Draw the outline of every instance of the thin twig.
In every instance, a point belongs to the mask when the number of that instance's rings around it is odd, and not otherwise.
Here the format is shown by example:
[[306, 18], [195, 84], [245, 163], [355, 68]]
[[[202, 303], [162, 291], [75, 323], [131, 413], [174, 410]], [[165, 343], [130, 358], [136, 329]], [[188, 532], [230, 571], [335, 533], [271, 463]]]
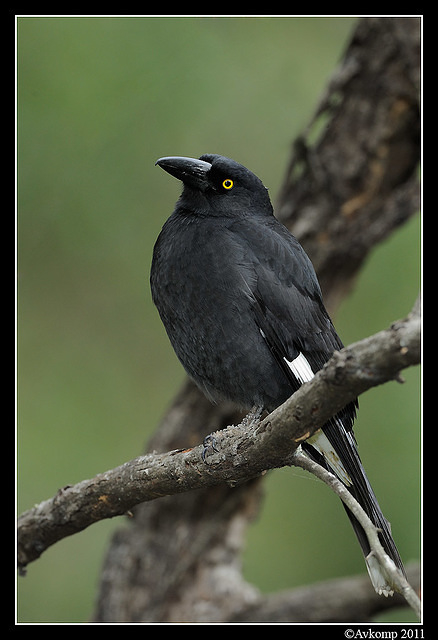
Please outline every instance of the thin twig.
[[301, 449], [297, 449], [291, 457], [291, 463], [295, 466], [301, 467], [317, 477], [330, 487], [342, 500], [362, 526], [367, 536], [371, 551], [370, 552], [378, 561], [385, 573], [392, 588], [403, 596], [406, 601], [416, 614], [419, 620], [421, 619], [421, 602], [415, 591], [411, 586], [405, 577], [392, 560], [386, 553], [380, 542], [378, 535], [378, 530], [371, 521], [361, 506], [337, 477], [312, 460], [303, 453]]

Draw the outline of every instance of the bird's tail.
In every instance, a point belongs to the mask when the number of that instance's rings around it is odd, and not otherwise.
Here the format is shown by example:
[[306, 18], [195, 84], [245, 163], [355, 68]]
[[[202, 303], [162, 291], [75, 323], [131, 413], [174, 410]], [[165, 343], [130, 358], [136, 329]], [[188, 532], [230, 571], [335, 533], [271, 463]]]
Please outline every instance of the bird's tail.
[[[364, 510], [374, 525], [378, 528], [380, 541], [385, 551], [399, 569], [405, 574], [401, 559], [391, 534], [390, 524], [384, 517], [365, 472], [358, 453], [354, 436], [350, 425], [344, 426], [345, 420], [338, 416], [334, 418], [313, 436], [301, 445], [303, 450], [314, 460], [338, 477]], [[371, 553], [367, 537], [363, 528], [348, 508], [344, 505], [364, 554], [367, 568], [372, 583], [377, 593], [387, 596], [393, 594], [393, 588], [390, 580], [385, 571]]]

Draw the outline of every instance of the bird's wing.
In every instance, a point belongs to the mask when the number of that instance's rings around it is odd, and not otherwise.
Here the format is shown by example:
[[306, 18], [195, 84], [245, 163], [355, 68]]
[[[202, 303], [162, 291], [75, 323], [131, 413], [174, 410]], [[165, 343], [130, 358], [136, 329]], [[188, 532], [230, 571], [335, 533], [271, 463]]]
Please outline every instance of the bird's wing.
[[[249, 294], [252, 298], [252, 306], [258, 325], [280, 366], [286, 365], [294, 376], [291, 382], [294, 389], [308, 380], [306, 365], [313, 374], [320, 369], [330, 357], [334, 351], [343, 347], [323, 304], [321, 290], [312, 264], [299, 243], [275, 218], [263, 219], [262, 223], [243, 218], [230, 227], [235, 239], [241, 246], [239, 271]], [[291, 367], [290, 363], [294, 362], [300, 354], [304, 356]]]
[[[252, 297], [254, 314], [261, 333], [272, 353], [291, 385], [291, 393], [304, 383], [309, 381], [331, 356], [335, 350], [341, 349], [343, 345], [324, 307], [320, 288], [312, 264], [296, 239], [279, 223], [274, 219], [262, 225], [244, 219], [235, 226], [236, 236], [244, 246], [241, 271], [247, 293]], [[375, 525], [379, 528], [382, 543], [397, 565], [402, 569], [402, 563], [390, 533], [390, 525], [384, 517], [366, 475], [359, 456], [352, 428], [358, 402], [351, 402], [301, 446], [307, 453], [329, 471], [334, 472], [359, 502]], [[390, 591], [383, 577], [366, 561], [375, 589], [384, 593]], [[369, 554], [369, 544], [361, 526], [347, 510], [365, 555]]]

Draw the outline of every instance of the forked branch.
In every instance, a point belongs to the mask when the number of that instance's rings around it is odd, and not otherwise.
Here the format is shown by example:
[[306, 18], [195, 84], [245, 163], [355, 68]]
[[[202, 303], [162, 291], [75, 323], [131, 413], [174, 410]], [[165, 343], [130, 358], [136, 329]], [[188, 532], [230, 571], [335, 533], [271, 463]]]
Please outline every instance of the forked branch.
[[157, 498], [224, 483], [235, 486], [268, 470], [290, 464], [291, 457], [301, 441], [313, 433], [350, 401], [368, 389], [388, 381], [398, 379], [400, 371], [420, 362], [420, 318], [418, 304], [406, 319], [393, 323], [389, 328], [337, 352], [311, 382], [304, 385], [287, 401], [254, 427], [244, 421], [215, 433], [215, 448], [208, 452], [207, 465], [203, 460], [204, 446], [140, 456], [116, 468], [74, 485], [64, 487], [53, 497], [35, 506], [21, 515], [18, 522], [18, 564], [21, 571], [54, 543], [87, 527], [100, 520], [126, 514], [137, 504]]

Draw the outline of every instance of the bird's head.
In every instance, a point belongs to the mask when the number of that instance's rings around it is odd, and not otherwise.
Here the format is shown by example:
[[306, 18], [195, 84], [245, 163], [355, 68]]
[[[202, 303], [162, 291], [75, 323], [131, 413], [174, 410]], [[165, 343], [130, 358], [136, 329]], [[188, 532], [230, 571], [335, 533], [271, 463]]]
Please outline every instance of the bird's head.
[[213, 215], [219, 215], [232, 216], [246, 214], [272, 215], [272, 207], [267, 190], [259, 178], [245, 167], [233, 160], [223, 156], [214, 154], [205, 154], [198, 159], [175, 156], [161, 158], [155, 163], [166, 171], [183, 182], [184, 187], [180, 202], [184, 208], [190, 208], [195, 212]]

